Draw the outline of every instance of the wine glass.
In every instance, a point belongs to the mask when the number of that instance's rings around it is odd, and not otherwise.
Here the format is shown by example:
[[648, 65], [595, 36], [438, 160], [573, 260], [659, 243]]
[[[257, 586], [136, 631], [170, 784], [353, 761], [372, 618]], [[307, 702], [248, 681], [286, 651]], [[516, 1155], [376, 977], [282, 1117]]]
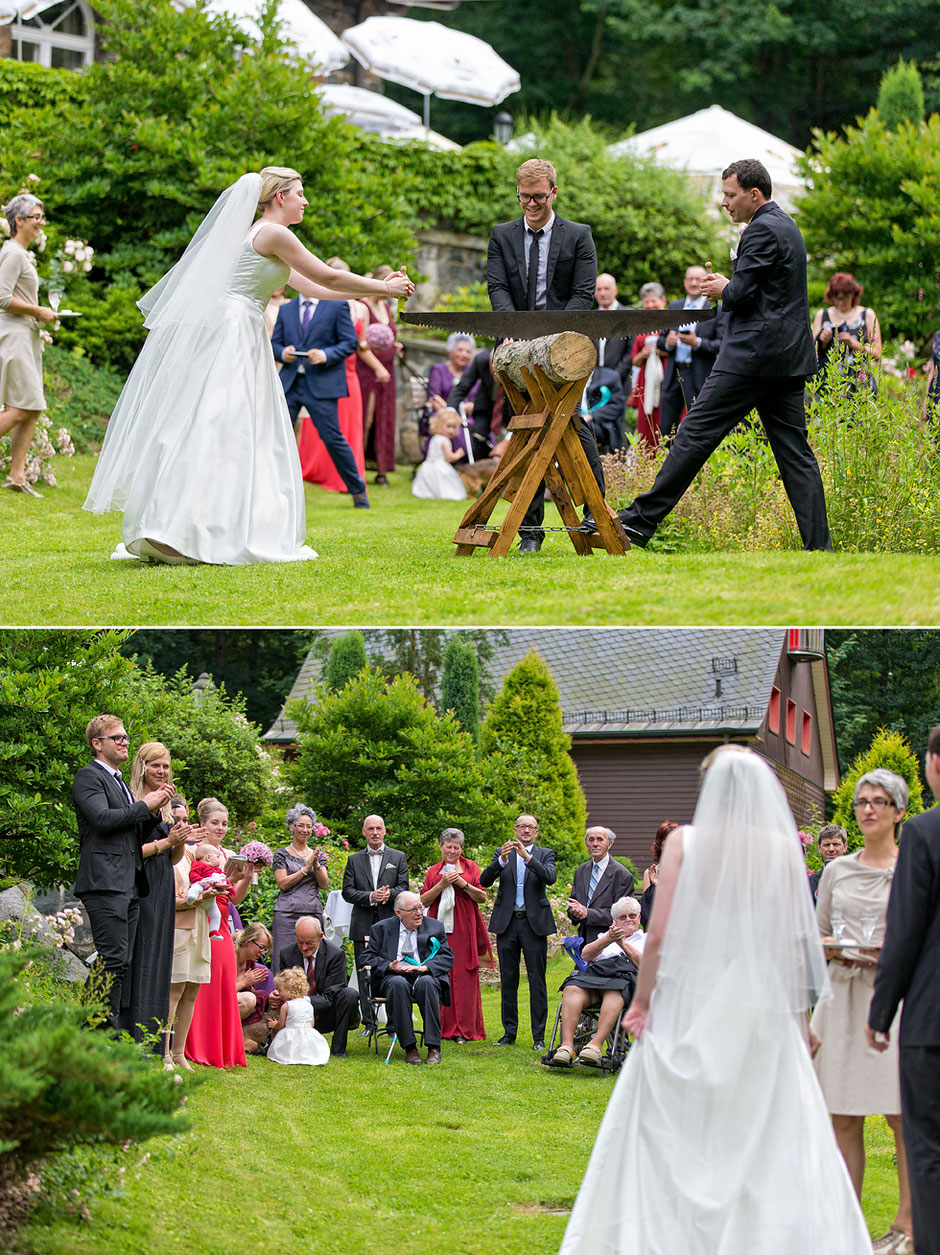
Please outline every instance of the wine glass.
[[873, 909], [868, 909], [862, 912], [860, 919], [860, 924], [862, 939], [866, 946], [871, 946], [879, 923], [880, 915], [878, 911]]
[[834, 940], [838, 943], [842, 942], [845, 936], [846, 930], [846, 922], [843, 916], [834, 914], [831, 918], [831, 930]]
[[62, 297], [63, 294], [59, 291], [50, 289], [48, 296], [50, 308], [57, 314], [58, 312]]

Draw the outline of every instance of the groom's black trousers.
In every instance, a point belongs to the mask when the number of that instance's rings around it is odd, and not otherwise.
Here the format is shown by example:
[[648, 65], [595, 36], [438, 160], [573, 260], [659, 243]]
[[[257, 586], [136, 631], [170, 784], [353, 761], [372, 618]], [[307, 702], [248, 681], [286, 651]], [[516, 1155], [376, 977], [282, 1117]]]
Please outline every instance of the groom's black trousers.
[[641, 494], [621, 516], [625, 526], [648, 538], [679, 501], [716, 447], [752, 409], [756, 409], [763, 425], [797, 522], [805, 550], [831, 550], [823, 486], [818, 466], [807, 439], [802, 378], [753, 377], [713, 370], [685, 417], [650, 492]]
[[904, 1046], [902, 1037], [900, 1049], [900, 1080], [904, 1143], [906, 1147], [912, 1199], [914, 1245], [917, 1255], [940, 1255], [940, 1084], [940, 1046]]

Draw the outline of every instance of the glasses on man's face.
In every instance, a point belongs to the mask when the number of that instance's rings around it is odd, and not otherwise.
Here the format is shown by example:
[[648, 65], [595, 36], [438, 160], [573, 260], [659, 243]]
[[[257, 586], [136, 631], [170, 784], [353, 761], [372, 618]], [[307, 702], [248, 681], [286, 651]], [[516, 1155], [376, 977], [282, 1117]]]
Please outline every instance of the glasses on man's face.
[[530, 193], [517, 192], [517, 200], [522, 204], [531, 203], [537, 205], [545, 205], [551, 198], [552, 193]]
[[97, 739], [106, 740], [111, 740], [118, 744], [129, 744], [129, 736], [125, 733], [120, 734], [103, 736]]
[[413, 907], [405, 907], [401, 908], [402, 913], [406, 913], [415, 914], [423, 913], [423, 905], [418, 905]]
[[515, 826], [516, 829], [537, 831], [537, 825], [531, 824], [518, 823]]
[[889, 798], [882, 797], [859, 799], [853, 803], [854, 810], [863, 810], [869, 806], [877, 812], [883, 811], [887, 807], [892, 804]]

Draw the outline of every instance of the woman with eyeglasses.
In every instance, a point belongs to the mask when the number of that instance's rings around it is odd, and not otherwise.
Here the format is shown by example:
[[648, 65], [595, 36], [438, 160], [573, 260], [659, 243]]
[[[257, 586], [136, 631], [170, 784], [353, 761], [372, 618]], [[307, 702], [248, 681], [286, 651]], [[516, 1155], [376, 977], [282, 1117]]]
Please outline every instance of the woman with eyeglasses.
[[817, 917], [827, 954], [833, 998], [816, 1009], [811, 1029], [820, 1042], [815, 1055], [815, 1066], [832, 1119], [835, 1134], [858, 1197], [861, 1193], [865, 1167], [864, 1124], [866, 1115], [883, 1113], [895, 1138], [899, 1191], [898, 1211], [887, 1233], [875, 1241], [872, 1249], [880, 1255], [913, 1253], [911, 1205], [905, 1149], [902, 1135], [897, 1030], [892, 1024], [888, 1049], [880, 1054], [867, 1048], [865, 1033], [879, 951], [884, 941], [886, 911], [898, 852], [897, 837], [908, 803], [907, 781], [882, 767], [862, 775], [855, 785], [853, 805], [864, 843], [860, 849], [827, 863], [818, 885]]
[[10, 237], [0, 249], [0, 411], [0, 436], [9, 435], [11, 442], [10, 472], [0, 487], [38, 497], [43, 496], [26, 480], [26, 457], [36, 424], [45, 406], [42, 374], [40, 324], [55, 322], [56, 316], [52, 309], [38, 304], [38, 276], [35, 262], [28, 249], [41, 235], [45, 219], [42, 203], [34, 196], [22, 193], [1, 208], [0, 232]]
[[301, 917], [313, 915], [324, 928], [324, 914], [321, 893], [325, 895], [329, 888], [328, 856], [324, 848], [309, 846], [317, 825], [316, 813], [308, 806], [299, 802], [285, 813], [285, 821], [291, 835], [290, 844], [274, 852], [272, 867], [279, 892], [274, 904], [272, 921], [274, 973], [280, 971], [280, 952], [295, 941], [295, 926]]
[[547, 1061], [552, 1066], [570, 1066], [574, 1061], [574, 1036], [582, 1012], [589, 1006], [600, 1005], [596, 1032], [589, 1042], [583, 1046], [577, 1058], [580, 1063], [595, 1067], [601, 1064], [604, 1042], [631, 1001], [636, 984], [637, 971], [646, 938], [640, 930], [640, 904], [634, 897], [623, 897], [611, 906], [611, 928], [581, 949], [581, 957], [588, 962], [585, 972], [577, 968], [562, 984], [563, 995], [561, 1013], [561, 1044]]
[[266, 1045], [270, 1034], [265, 1013], [270, 995], [275, 991], [274, 978], [270, 968], [261, 960], [272, 948], [272, 936], [262, 923], [255, 922], [247, 925], [235, 935], [236, 975], [235, 985], [246, 1053], [257, 1054], [261, 1046]]

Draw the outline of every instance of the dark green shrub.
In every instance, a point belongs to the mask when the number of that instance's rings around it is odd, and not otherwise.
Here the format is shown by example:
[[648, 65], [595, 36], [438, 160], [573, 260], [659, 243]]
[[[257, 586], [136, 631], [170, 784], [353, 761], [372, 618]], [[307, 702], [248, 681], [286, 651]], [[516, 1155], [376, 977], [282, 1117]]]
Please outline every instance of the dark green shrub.
[[87, 453], [99, 448], [105, 433], [107, 421], [116, 403], [123, 385], [123, 376], [103, 366], [97, 365], [81, 352], [71, 352], [57, 343], [46, 348], [43, 355], [45, 393], [49, 418], [54, 428], [64, 427], [70, 432], [76, 453]]
[[919, 125], [924, 121], [924, 94], [920, 75], [914, 62], [906, 62], [901, 57], [896, 65], [886, 71], [882, 78], [878, 94], [877, 113], [889, 131], [895, 131], [902, 123], [907, 122]]

